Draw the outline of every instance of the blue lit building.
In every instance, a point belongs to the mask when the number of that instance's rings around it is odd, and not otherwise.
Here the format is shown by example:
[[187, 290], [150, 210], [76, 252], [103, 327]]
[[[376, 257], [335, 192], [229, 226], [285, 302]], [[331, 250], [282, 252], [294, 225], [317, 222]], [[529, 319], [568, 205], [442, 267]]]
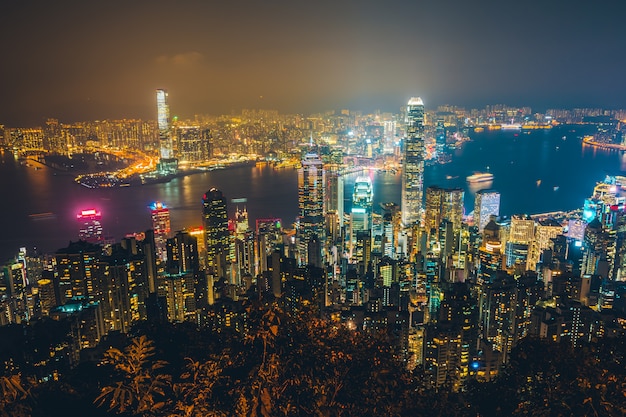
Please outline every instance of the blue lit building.
[[356, 237], [358, 232], [371, 232], [372, 226], [373, 198], [373, 189], [371, 181], [369, 177], [358, 177], [355, 182], [353, 194], [352, 205], [350, 216], [351, 222], [351, 244], [356, 243]]

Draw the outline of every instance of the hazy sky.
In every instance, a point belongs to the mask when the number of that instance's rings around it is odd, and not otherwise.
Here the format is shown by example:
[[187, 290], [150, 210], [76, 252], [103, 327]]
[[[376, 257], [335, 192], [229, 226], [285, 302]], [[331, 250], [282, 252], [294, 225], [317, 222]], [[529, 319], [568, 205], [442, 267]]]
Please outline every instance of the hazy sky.
[[596, 1], [547, 0], [511, 1], [505, 0], [271, 1], [157, 0], [59, 1], [0, 0], [0, 123], [10, 126], [40, 125], [46, 117], [56, 117], [64, 121], [87, 120], [122, 117], [156, 118], [154, 89], [168, 89], [172, 115], [220, 114], [243, 108], [272, 108], [284, 112], [310, 112], [341, 108], [396, 111], [413, 95], [420, 95], [428, 108], [447, 103], [468, 106], [502, 103], [540, 108], [585, 106], [626, 107], [626, 2], [620, 0]]

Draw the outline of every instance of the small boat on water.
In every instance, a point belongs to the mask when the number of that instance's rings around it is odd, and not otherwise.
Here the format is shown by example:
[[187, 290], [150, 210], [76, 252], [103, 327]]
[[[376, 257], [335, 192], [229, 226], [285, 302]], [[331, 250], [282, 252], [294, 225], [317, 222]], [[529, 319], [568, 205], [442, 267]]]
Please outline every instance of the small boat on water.
[[466, 177], [467, 182], [471, 184], [477, 183], [488, 182], [492, 181], [494, 176], [493, 174], [489, 173], [482, 173], [478, 172]]
[[44, 212], [42, 213], [37, 213], [31, 214], [30, 213], [29, 218], [36, 221], [44, 220], [48, 220], [55, 219], [56, 217], [54, 213], [50, 212]]

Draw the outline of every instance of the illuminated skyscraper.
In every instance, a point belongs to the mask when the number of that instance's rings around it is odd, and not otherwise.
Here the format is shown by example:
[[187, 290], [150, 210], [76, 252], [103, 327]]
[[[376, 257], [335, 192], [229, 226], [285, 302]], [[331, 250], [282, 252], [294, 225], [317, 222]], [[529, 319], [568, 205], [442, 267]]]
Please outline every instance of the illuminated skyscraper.
[[102, 299], [102, 295], [104, 290], [102, 286], [103, 282], [98, 276], [98, 258], [102, 250], [102, 247], [83, 241], [71, 242], [67, 248], [59, 249], [52, 260], [55, 286], [58, 288], [59, 302], [62, 306], [75, 297], [83, 297], [90, 301], [98, 301]]
[[337, 214], [337, 220], [339, 224], [339, 227], [343, 226], [344, 202], [344, 179], [340, 171], [340, 164], [329, 164], [329, 166], [325, 167], [326, 183], [326, 212], [329, 213], [333, 212]]
[[508, 240], [515, 243], [519, 243], [529, 245], [533, 241], [535, 234], [535, 221], [527, 215], [513, 215], [511, 218], [509, 236]]
[[158, 171], [162, 174], [171, 174], [176, 172], [177, 168], [177, 161], [174, 157], [173, 144], [171, 132], [169, 106], [167, 100], [168, 95], [166, 91], [161, 89], [156, 90], [157, 102], [157, 118], [159, 134], [160, 162], [159, 160]]
[[366, 232], [371, 231], [372, 226], [373, 196], [373, 190], [370, 178], [366, 177], [358, 177], [355, 182], [352, 202], [351, 217], [351, 240], [352, 244], [356, 243], [358, 232]]
[[499, 192], [491, 190], [481, 190], [476, 193], [474, 211], [474, 225], [478, 227], [481, 234], [485, 226], [489, 222], [491, 214], [497, 217], [499, 216], [500, 196]]
[[453, 226], [453, 230], [458, 231], [461, 227], [463, 213], [464, 195], [464, 191], [460, 188], [446, 189], [434, 186], [427, 188], [426, 192], [425, 215], [425, 226], [426, 232], [430, 234], [433, 229], [437, 230], [443, 220], [447, 220], [451, 222]]
[[481, 333], [481, 338], [492, 343], [494, 348], [503, 353], [504, 357], [511, 349], [514, 337], [516, 304], [517, 300], [515, 279], [511, 275], [502, 274], [491, 281], [485, 282], [480, 286], [478, 297]]
[[492, 282], [497, 276], [497, 272], [503, 268], [503, 253], [500, 235], [500, 228], [494, 221], [490, 221], [485, 227], [483, 231], [483, 240], [478, 252], [479, 262], [477, 272], [477, 281], [480, 285]]
[[157, 201], [150, 206], [152, 227], [154, 231], [155, 244], [158, 257], [163, 261], [165, 261], [167, 257], [166, 242], [170, 235], [171, 230], [169, 209], [163, 204]]
[[235, 216], [235, 232], [237, 237], [241, 237], [246, 234], [249, 230], [249, 222], [247, 208], [246, 210], [245, 206], [243, 210], [236, 209]]
[[230, 234], [228, 228], [228, 223], [227, 204], [226, 199], [221, 191], [215, 188], [212, 188], [203, 195], [203, 225], [205, 230], [206, 266], [210, 273], [216, 274], [220, 277], [225, 276], [226, 270], [226, 262], [228, 258], [230, 242]]
[[552, 240], [563, 233], [563, 226], [558, 222], [553, 219], [538, 220], [535, 230], [535, 235], [534, 239], [529, 247], [529, 251], [527, 265], [527, 269], [535, 270], [537, 265], [540, 260], [543, 251], [550, 248]]
[[185, 231], [178, 231], [176, 235], [167, 241], [167, 266], [166, 270], [170, 274], [197, 273], [200, 268], [197, 238]]
[[[608, 277], [608, 269], [606, 261], [611, 240], [610, 235], [605, 229], [599, 219], [596, 216], [588, 225], [584, 232], [583, 249], [583, 256], [581, 268], [581, 275], [589, 275], [594, 274], [603, 275], [604, 278]], [[604, 263], [605, 268], [602, 267]]]
[[407, 126], [406, 139], [404, 145], [404, 158], [402, 176], [402, 199], [401, 203], [402, 215], [402, 222], [406, 227], [420, 221], [422, 208], [423, 188], [424, 162], [424, 142], [423, 138], [424, 128], [424, 105], [421, 98], [411, 98], [408, 103], [407, 110]]
[[160, 159], [169, 159], [173, 157], [173, 150], [170, 127], [170, 119], [169, 106], [167, 101], [168, 95], [166, 91], [161, 89], [156, 90], [157, 104], [157, 119], [159, 132], [160, 146]]
[[77, 220], [81, 223], [81, 227], [79, 231], [79, 239], [87, 241], [91, 243], [99, 243], [103, 241], [102, 228], [100, 221], [101, 219], [101, 212], [95, 209], [86, 209], [81, 211], [81, 213], [77, 214]]
[[314, 153], [307, 153], [301, 161], [302, 165], [298, 172], [300, 226], [298, 232], [301, 244], [301, 254], [307, 253], [306, 246], [313, 235], [317, 235], [320, 242], [324, 243], [325, 237], [324, 216], [325, 176], [323, 164], [318, 155]]

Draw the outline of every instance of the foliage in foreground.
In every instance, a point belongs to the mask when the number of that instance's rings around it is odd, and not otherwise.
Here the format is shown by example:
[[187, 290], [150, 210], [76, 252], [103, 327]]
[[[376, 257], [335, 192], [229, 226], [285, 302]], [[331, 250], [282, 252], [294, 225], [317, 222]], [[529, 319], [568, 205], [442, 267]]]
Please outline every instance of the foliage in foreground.
[[82, 365], [62, 381], [36, 385], [20, 376], [10, 376], [0, 380], [0, 416], [102, 415], [195, 417], [200, 416], [239, 416], [244, 417], [305, 416], [329, 417], [352, 416], [617, 416], [626, 414], [626, 368], [624, 361], [626, 346], [625, 339], [604, 340], [575, 350], [566, 345], [533, 340], [523, 341], [511, 354], [510, 362], [497, 379], [489, 383], [470, 382], [460, 394], [446, 389], [432, 390], [421, 372], [406, 372], [385, 334], [361, 334], [318, 318], [312, 313], [286, 314], [276, 305], [251, 304], [248, 309], [252, 330], [245, 337], [235, 334], [200, 331], [189, 325], [143, 326], [125, 349], [109, 349], [99, 366]]

